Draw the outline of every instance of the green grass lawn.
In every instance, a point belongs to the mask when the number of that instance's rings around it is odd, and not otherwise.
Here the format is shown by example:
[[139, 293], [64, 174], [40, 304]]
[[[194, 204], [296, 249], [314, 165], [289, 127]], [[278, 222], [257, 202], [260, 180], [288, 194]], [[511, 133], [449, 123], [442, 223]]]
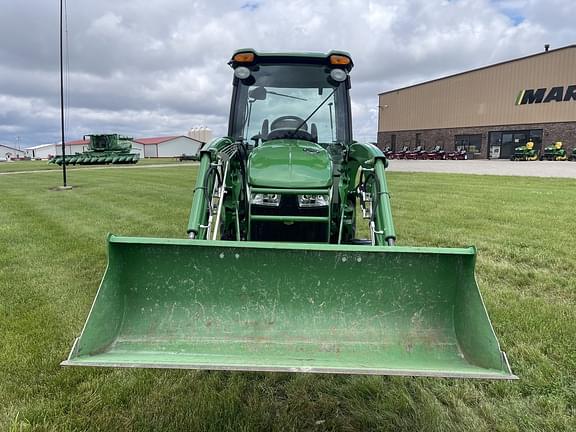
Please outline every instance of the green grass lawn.
[[[5, 172], [48, 170], [60, 171], [63, 169], [59, 166], [54, 164], [50, 164], [45, 160], [32, 160], [28, 161], [20, 160], [18, 161], [0, 162], [0, 173]], [[190, 163], [190, 161], [181, 162], [174, 158], [148, 158], [144, 159], [140, 159], [136, 165], [125, 165], [128, 166], [137, 166], [163, 164], [184, 163]], [[90, 167], [102, 166], [104, 165], [72, 165], [67, 167], [70, 170], [82, 169]]]
[[139, 431], [368, 430], [395, 431], [575, 431], [576, 425], [576, 236], [575, 232], [576, 184], [575, 180], [438, 174], [391, 173], [389, 179], [399, 244], [427, 246], [463, 246], [475, 244], [478, 248], [477, 278], [499, 340], [520, 380], [513, 383], [423, 378], [343, 376], [275, 373], [60, 368], [59, 363], [66, 357], [85, 320], [106, 265], [105, 237], [108, 232], [141, 236], [184, 237], [196, 169], [195, 165], [180, 169], [112, 170], [77, 170], [68, 176], [75, 189], [63, 192], [50, 190], [60, 184], [59, 172], [0, 176], [0, 431]]

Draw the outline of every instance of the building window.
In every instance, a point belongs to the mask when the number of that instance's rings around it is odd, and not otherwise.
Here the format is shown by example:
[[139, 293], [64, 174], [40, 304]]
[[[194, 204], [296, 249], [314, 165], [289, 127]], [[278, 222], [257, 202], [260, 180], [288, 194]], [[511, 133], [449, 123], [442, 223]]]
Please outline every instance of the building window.
[[489, 132], [489, 138], [488, 140], [489, 144], [489, 148], [488, 159], [497, 159], [501, 158], [502, 143], [503, 133], [501, 132]]
[[488, 157], [492, 159], [509, 159], [514, 152], [515, 147], [525, 145], [528, 140], [531, 140], [534, 144], [535, 150], [540, 151], [542, 144], [542, 129], [536, 129], [532, 130], [497, 131], [489, 132], [489, 152]]
[[391, 149], [392, 151], [396, 151], [396, 134], [392, 134], [391, 137]]
[[542, 129], [539, 129], [535, 130], [530, 130], [529, 134], [530, 138], [535, 144], [535, 146], [539, 148], [541, 146], [542, 142], [542, 134], [543, 130]]
[[415, 138], [415, 145], [417, 146], [421, 145], [421, 133], [416, 133]]
[[455, 135], [455, 150], [465, 150], [469, 153], [480, 153], [481, 150], [482, 136], [481, 134], [476, 134], [472, 135]]

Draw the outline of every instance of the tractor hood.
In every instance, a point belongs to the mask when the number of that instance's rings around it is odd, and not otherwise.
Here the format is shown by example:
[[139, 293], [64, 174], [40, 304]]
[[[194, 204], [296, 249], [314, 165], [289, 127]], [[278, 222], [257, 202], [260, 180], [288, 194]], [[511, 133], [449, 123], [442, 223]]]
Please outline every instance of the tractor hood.
[[249, 185], [260, 187], [293, 188], [322, 188], [329, 187], [332, 182], [332, 161], [327, 151], [319, 145], [308, 141], [289, 139], [280, 139], [263, 143], [252, 151], [249, 159], [248, 168]]

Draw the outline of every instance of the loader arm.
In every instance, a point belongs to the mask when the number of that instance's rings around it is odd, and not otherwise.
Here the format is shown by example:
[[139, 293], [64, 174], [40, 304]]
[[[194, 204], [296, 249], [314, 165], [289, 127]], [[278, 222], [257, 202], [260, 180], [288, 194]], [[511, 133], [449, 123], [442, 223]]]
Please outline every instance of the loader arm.
[[190, 238], [206, 239], [206, 228], [208, 221], [208, 216], [210, 197], [214, 184], [217, 179], [216, 173], [218, 160], [218, 153], [225, 148], [235, 144], [230, 138], [225, 137], [223, 138], [218, 138], [210, 142], [205, 148], [200, 151], [200, 165], [196, 179], [196, 185], [193, 192], [192, 205], [188, 222], [188, 227], [187, 232]]
[[[372, 243], [376, 245], [395, 245], [396, 237], [391, 210], [390, 197], [385, 172], [388, 162], [381, 150], [372, 144], [354, 142], [349, 148], [347, 153], [348, 159], [341, 181], [339, 190], [342, 204], [353, 198], [348, 204], [354, 212], [356, 208], [356, 199], [360, 193], [368, 194], [370, 201], [361, 200], [362, 204], [369, 202], [368, 217]], [[359, 184], [355, 184], [358, 178]]]

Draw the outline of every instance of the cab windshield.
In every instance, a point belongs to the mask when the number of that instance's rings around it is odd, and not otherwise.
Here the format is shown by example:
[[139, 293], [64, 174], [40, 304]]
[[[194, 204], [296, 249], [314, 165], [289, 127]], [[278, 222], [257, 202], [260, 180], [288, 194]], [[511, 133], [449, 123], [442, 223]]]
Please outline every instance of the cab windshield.
[[248, 79], [238, 81], [233, 100], [230, 133], [234, 138], [246, 141], [267, 141], [284, 138], [294, 138], [312, 141], [320, 144], [343, 143], [351, 140], [347, 133], [350, 129], [348, 125], [349, 119], [346, 82], [340, 84], [330, 79], [330, 69], [325, 66], [300, 64], [296, 65], [275, 64], [254, 66]]

